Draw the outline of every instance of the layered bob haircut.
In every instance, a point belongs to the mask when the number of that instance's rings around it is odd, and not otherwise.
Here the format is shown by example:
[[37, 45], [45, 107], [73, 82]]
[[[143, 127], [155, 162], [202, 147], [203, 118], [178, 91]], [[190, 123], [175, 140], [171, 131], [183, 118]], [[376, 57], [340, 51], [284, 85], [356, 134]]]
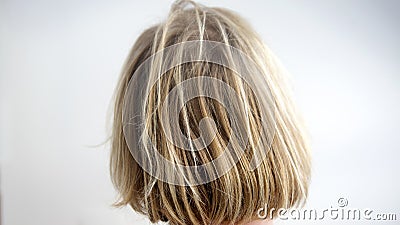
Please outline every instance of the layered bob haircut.
[[271, 51], [265, 46], [260, 38], [245, 20], [228, 9], [207, 7], [190, 1], [176, 1], [165, 21], [144, 31], [138, 38], [127, 59], [115, 93], [110, 165], [112, 181], [120, 196], [116, 205], [130, 205], [134, 210], [147, 216], [151, 222], [167, 221], [171, 224], [240, 224], [257, 219], [257, 210], [266, 205], [270, 208], [290, 208], [302, 205], [307, 197], [310, 174], [310, 157], [305, 131], [290, 96], [285, 71]]

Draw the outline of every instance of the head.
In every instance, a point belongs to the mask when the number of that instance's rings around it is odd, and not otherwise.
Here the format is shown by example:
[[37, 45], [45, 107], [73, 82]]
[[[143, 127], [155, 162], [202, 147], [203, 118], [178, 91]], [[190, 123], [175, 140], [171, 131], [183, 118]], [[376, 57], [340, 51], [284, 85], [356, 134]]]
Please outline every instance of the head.
[[130, 205], [134, 210], [147, 216], [153, 222], [168, 221], [172, 224], [202, 224], [243, 223], [257, 219], [257, 210], [266, 205], [270, 208], [288, 208], [301, 205], [307, 196], [310, 173], [310, 156], [303, 126], [290, 96], [284, 70], [276, 58], [246, 21], [235, 13], [226, 9], [206, 7], [190, 1], [178, 1], [172, 7], [167, 20], [144, 31], [135, 42], [126, 62], [116, 90], [115, 98], [110, 167], [112, 180], [120, 196], [117, 205]]

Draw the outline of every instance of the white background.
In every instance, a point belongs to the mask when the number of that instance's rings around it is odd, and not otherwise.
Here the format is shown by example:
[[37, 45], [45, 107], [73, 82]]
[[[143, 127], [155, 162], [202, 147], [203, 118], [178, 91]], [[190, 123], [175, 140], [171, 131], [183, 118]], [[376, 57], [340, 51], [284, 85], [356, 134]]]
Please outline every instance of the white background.
[[[171, 1], [95, 1], [63, 0], [59, 1], [41, 0], [0, 0], [0, 152], [2, 209], [2, 225], [102, 225], [149, 224], [148, 220], [126, 209], [114, 209], [110, 206], [116, 196], [108, 176], [108, 160], [109, 150], [107, 145], [97, 146], [106, 140], [108, 131], [106, 125], [109, 103], [123, 62], [136, 38], [145, 28], [162, 20], [167, 14]], [[337, 206], [337, 199], [343, 197], [348, 199], [350, 207], [373, 209], [377, 212], [397, 213], [398, 222], [312, 221], [288, 221], [283, 224], [397, 224], [400, 219], [400, 183], [399, 179], [400, 137], [400, 64], [400, 5], [398, 1], [222, 1], [216, 2], [209, 0], [201, 3], [231, 8], [249, 20], [291, 73], [296, 98], [307, 121], [313, 140], [313, 176], [309, 201], [306, 208], [324, 209]]]

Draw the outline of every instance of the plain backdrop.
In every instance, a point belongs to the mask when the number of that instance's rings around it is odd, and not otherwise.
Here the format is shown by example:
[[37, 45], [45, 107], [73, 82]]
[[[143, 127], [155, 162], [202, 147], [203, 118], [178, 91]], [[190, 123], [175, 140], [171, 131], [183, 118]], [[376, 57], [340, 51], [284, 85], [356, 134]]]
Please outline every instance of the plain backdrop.
[[[172, 1], [150, 0], [143, 1], [65, 0], [0, 0], [0, 176], [2, 225], [106, 225], [149, 224], [148, 220], [127, 208], [117, 209], [111, 207], [116, 195], [109, 178], [108, 169], [109, 145], [101, 145], [108, 137], [108, 110], [115, 85], [125, 58], [138, 35], [147, 27], [163, 20], [166, 16]], [[337, 200], [342, 197], [347, 199], [350, 207], [372, 209], [376, 212], [397, 213], [397, 221], [388, 222], [366, 221], [278, 221], [277, 224], [398, 224], [400, 217], [400, 183], [399, 179], [400, 160], [400, 73], [400, 1], [253, 1], [203, 0], [203, 4], [225, 7], [236, 11], [249, 21], [291, 73], [296, 100], [305, 117], [312, 137], [313, 157], [313, 174], [309, 199], [306, 208], [324, 209], [337, 206]]]

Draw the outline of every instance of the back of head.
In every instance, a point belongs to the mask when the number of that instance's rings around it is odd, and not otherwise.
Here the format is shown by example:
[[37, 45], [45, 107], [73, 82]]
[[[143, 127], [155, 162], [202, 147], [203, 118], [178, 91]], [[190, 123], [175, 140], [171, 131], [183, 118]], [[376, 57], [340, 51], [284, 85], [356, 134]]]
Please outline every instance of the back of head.
[[310, 172], [310, 158], [303, 128], [291, 99], [285, 78], [285, 73], [275, 57], [252, 29], [240, 16], [226, 9], [206, 7], [190, 1], [178, 1], [172, 7], [167, 19], [162, 23], [144, 31], [133, 46], [116, 89], [111, 159], [111, 174], [113, 182], [120, 195], [119, 205], [129, 205], [136, 211], [147, 215], [152, 222], [168, 221], [172, 224], [215, 224], [251, 221], [257, 217], [257, 210], [266, 205], [270, 208], [288, 208], [302, 204], [307, 195]]

